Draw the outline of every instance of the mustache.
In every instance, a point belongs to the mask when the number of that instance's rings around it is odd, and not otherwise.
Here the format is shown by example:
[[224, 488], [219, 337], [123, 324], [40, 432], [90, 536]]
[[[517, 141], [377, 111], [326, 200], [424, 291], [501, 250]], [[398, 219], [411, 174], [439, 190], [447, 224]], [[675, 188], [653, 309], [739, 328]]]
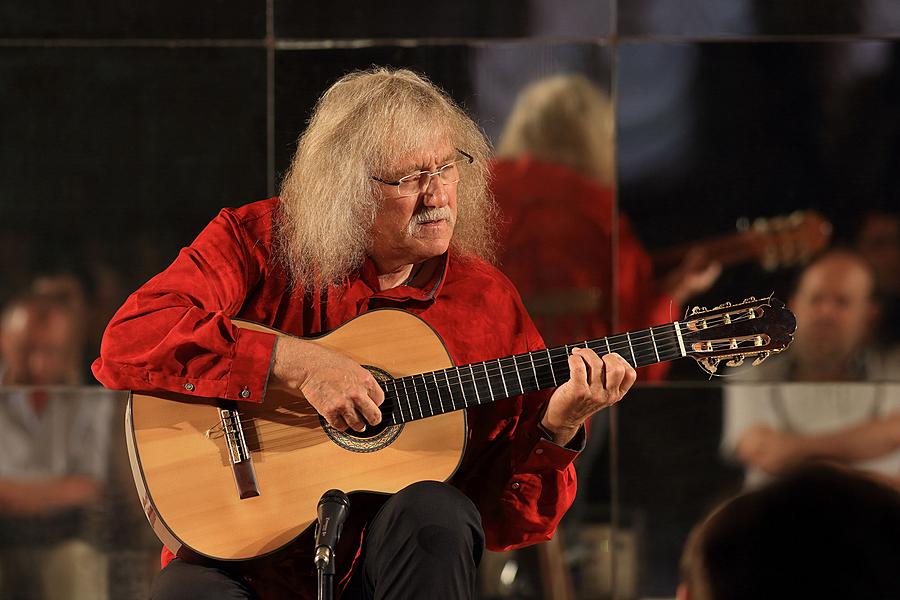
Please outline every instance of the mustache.
[[448, 206], [440, 207], [425, 208], [413, 215], [408, 227], [408, 232], [411, 233], [420, 225], [427, 222], [442, 220], [446, 220], [451, 225], [453, 225], [453, 220], [452, 213]]

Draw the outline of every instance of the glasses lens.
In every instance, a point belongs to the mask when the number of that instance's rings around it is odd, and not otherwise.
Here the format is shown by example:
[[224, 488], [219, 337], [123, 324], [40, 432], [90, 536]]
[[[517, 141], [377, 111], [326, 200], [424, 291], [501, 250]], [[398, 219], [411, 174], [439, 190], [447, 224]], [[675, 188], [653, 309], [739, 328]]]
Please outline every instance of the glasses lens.
[[398, 187], [398, 194], [401, 196], [417, 195], [421, 188], [421, 182], [428, 176], [422, 175], [420, 176], [412, 176], [402, 179]]
[[447, 165], [439, 171], [439, 176], [441, 181], [446, 184], [450, 184], [458, 182], [460, 178], [460, 171], [456, 163], [452, 163]]

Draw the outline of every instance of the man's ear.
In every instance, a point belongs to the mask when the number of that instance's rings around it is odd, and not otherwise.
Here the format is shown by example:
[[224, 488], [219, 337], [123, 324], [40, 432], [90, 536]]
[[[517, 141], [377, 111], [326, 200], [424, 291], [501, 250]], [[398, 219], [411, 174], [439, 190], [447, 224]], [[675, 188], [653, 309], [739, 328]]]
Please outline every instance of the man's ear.
[[691, 600], [689, 589], [686, 583], [683, 582], [678, 585], [676, 592], [676, 600]]

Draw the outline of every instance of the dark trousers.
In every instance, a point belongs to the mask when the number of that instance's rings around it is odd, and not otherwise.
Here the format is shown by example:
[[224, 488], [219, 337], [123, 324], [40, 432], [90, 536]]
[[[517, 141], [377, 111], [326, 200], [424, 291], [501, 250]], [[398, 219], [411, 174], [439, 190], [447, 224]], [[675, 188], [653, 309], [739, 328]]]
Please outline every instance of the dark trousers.
[[[420, 482], [403, 489], [388, 500], [369, 526], [363, 546], [363, 563], [354, 576], [343, 598], [352, 600], [411, 599], [428, 598], [432, 600], [473, 598], [475, 594], [476, 571], [484, 546], [484, 536], [478, 511], [468, 498], [452, 486], [436, 482]], [[202, 566], [175, 560], [157, 575], [151, 593], [151, 600], [256, 600], [256, 596], [240, 578], [221, 568]]]

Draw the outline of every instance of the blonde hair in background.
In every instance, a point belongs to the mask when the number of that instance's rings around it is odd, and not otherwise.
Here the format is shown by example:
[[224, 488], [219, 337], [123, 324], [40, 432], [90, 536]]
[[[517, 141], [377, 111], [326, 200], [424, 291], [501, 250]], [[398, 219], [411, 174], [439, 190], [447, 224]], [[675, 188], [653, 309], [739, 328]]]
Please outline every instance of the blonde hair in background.
[[610, 98], [587, 78], [581, 75], [564, 74], [552, 76], [533, 83], [526, 87], [519, 96], [498, 143], [497, 154], [502, 157], [511, 158], [526, 155], [542, 160], [561, 164], [590, 177], [603, 185], [612, 186], [614, 182], [614, 153], [613, 148], [614, 118]]
[[390, 202], [370, 176], [386, 176], [410, 153], [448, 143], [473, 155], [475, 163], [462, 167], [457, 197], [457, 219], [451, 246], [458, 253], [493, 261], [496, 209], [488, 190], [487, 159], [491, 150], [486, 138], [476, 124], [442, 91], [424, 77], [407, 70], [374, 69], [347, 74], [330, 87], [318, 101], [281, 187], [281, 210], [276, 231], [279, 257], [292, 277], [293, 283], [311, 292], [347, 277], [361, 265], [369, 248], [373, 223], [381, 202]]

